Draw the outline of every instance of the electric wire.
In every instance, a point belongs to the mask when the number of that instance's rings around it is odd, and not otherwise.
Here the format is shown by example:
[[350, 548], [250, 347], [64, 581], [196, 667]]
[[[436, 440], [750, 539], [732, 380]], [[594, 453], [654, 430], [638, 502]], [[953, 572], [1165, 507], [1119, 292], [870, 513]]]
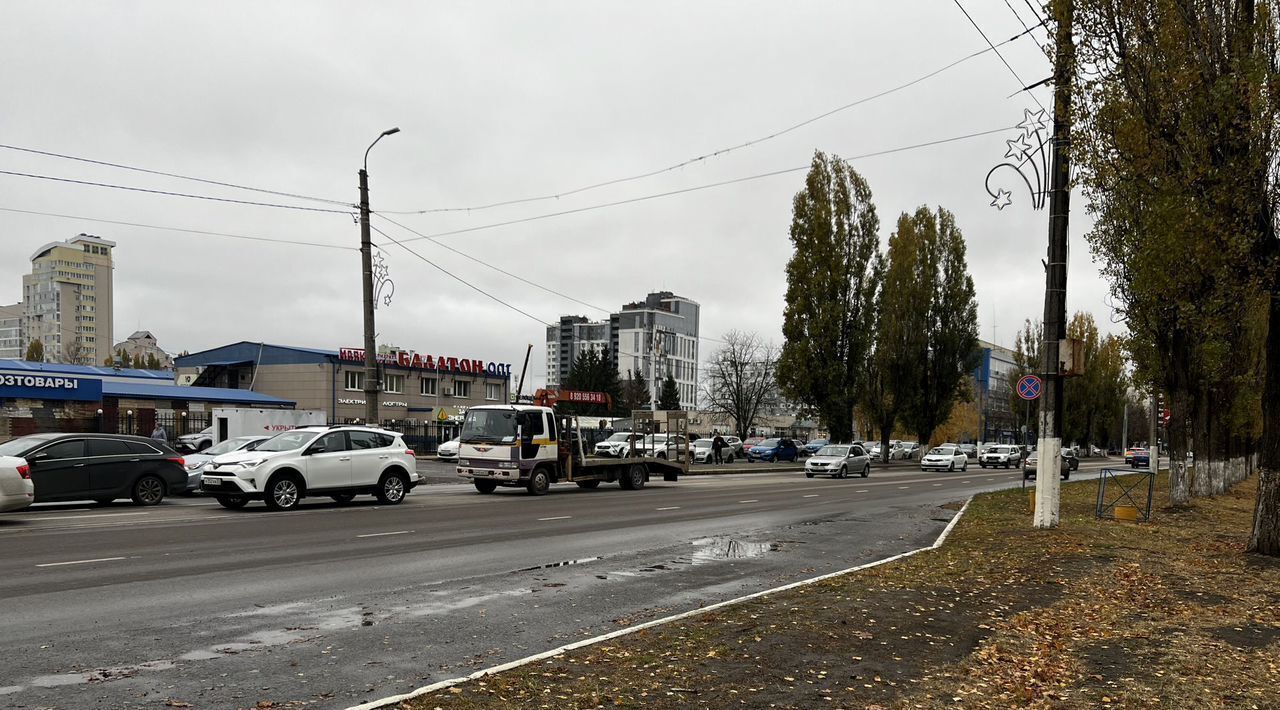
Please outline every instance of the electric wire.
[[[710, 189], [806, 170], [810, 168], [809, 164], [798, 166], [658, 193], [593, 205], [492, 223], [422, 235], [404, 240], [408, 242], [452, 236], [586, 212]], [[1010, 130], [1013, 126], [1000, 128], [862, 154], [844, 159], [848, 161], [859, 160], [985, 136]], [[385, 212], [380, 210], [373, 213], [385, 216]]]
[[144, 168], [117, 163], [75, 156], [8, 144], [0, 144], [0, 149], [3, 149], [68, 160], [149, 174], [186, 180], [212, 185], [299, 199], [357, 208], [349, 201], [334, 200], [294, 193], [254, 187]]
[[389, 240], [406, 251], [454, 280], [496, 302], [549, 328], [553, 323], [545, 321], [494, 295], [468, 282], [423, 256], [418, 252], [407, 246], [377, 227], [370, 225], [371, 229]]
[[[1018, 82], [1019, 88], [1025, 88], [1027, 85], [990, 40], [987, 35], [976, 22], [964, 7], [959, 0], [953, 0], [957, 6], [982, 37], [987, 43], [1008, 70]], [[1043, 105], [1033, 93], [1027, 92], [1040, 108], [1047, 111]]]
[[1031, 0], [1024, 0], [1024, 2], [1035, 18], [1039, 20], [1043, 24], [1047, 26], [1048, 22], [1047, 18], [1042, 13], [1043, 8], [1038, 9], [1032, 4]]
[[1026, 30], [1030, 29], [1026, 23], [1023, 20], [1021, 16], [1013, 6], [1009, 0], [1004, 0], [1004, 2], [1010, 11], [1016, 17], [1018, 21]]
[[352, 215], [352, 209], [333, 209], [261, 202], [187, 193], [183, 193], [98, 182], [5, 170], [0, 170], [0, 175], [5, 175], [50, 181], [159, 195], [209, 201], [311, 212]]
[[774, 139], [841, 112], [900, 91], [925, 81], [967, 61], [992, 51], [998, 52], [997, 47], [1004, 46], [1029, 34], [1040, 27], [1040, 23], [995, 45], [987, 40], [989, 47], [970, 54], [912, 80], [872, 95], [854, 101], [761, 137], [694, 157], [662, 168], [630, 176], [617, 178], [551, 194], [513, 199], [466, 207], [429, 208], [414, 210], [382, 210], [382, 214], [408, 215], [453, 212], [474, 212], [499, 207], [541, 201], [554, 200], [607, 186], [616, 185], [652, 177]]
[[165, 226], [75, 215], [14, 208], [0, 206], [0, 211], [23, 214], [77, 220], [89, 222], [150, 229], [253, 241], [289, 245], [315, 247], [358, 252], [358, 248], [340, 245], [298, 240], [293, 240], [220, 232]]

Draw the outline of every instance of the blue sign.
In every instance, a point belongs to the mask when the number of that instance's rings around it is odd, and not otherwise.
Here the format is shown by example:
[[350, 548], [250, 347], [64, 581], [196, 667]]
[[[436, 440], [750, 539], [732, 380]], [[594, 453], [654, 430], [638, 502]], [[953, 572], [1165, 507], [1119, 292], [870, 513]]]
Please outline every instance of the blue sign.
[[100, 401], [102, 397], [102, 381], [97, 379], [88, 379], [49, 374], [5, 374], [0, 374], [0, 399], [12, 398], [81, 401]]
[[1042, 381], [1037, 375], [1024, 375], [1018, 382], [1016, 387], [1018, 396], [1023, 399], [1028, 401], [1037, 399], [1040, 396], [1042, 388]]

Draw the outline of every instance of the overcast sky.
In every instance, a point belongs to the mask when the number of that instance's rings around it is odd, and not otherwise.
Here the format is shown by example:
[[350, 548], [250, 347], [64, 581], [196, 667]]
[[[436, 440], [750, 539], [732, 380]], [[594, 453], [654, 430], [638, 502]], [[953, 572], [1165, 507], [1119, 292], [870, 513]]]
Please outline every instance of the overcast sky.
[[[871, 0], [816, 2], [274, 2], [9, 2], [0, 23], [0, 143], [353, 203], [363, 150], [384, 128], [400, 127], [369, 156], [374, 211], [467, 207], [558, 193], [659, 169], [766, 135], [918, 77], [987, 46], [953, 0]], [[330, 348], [361, 345], [359, 231], [346, 208], [0, 149], [0, 170], [343, 211], [333, 214], [203, 201], [0, 175], [0, 207], [152, 225], [345, 246], [351, 250], [267, 243], [0, 211], [0, 303], [18, 301], [31, 253], [42, 244], [86, 232], [117, 241], [115, 340], [139, 328], [151, 330], [168, 352], [195, 351], [241, 340]], [[745, 329], [780, 341], [791, 200], [805, 178], [800, 171], [677, 195], [440, 238], [449, 246], [587, 303], [613, 310], [658, 288], [701, 302], [704, 336]], [[909, 88], [841, 112], [768, 141], [655, 176], [548, 200], [475, 211], [392, 216], [426, 235], [624, 200], [807, 165], [815, 148], [848, 157], [1016, 125], [1033, 103], [994, 54], [989, 52]], [[991, 208], [983, 177], [1003, 158], [1011, 131], [853, 162], [871, 184], [886, 243], [898, 214], [924, 204], [952, 209], [968, 242], [968, 261], [978, 292], [981, 337], [1008, 345], [1023, 319], [1042, 315], [1047, 212], [1031, 210], [1026, 189], [1004, 175], [1015, 204], [1001, 212]], [[528, 342], [536, 344], [530, 372], [542, 379], [545, 328], [388, 244], [385, 255], [396, 287], [392, 305], [378, 310], [379, 342], [434, 353], [519, 363]], [[599, 318], [603, 313], [509, 278], [421, 239], [407, 245], [459, 278], [547, 322], [570, 312]], [[1115, 332], [1104, 285], [1083, 238], [1090, 224], [1079, 192], [1073, 201], [1068, 310], [1091, 310], [1105, 331]], [[996, 43], [1024, 30], [1005, 0], [963, 0], [965, 8]], [[1052, 71], [1037, 43], [1049, 39], [1043, 29], [1000, 50], [1028, 84]], [[1025, 22], [1033, 23], [1025, 0], [1010, 0]], [[383, 221], [380, 226], [397, 239], [413, 236]], [[1041, 87], [1035, 96], [1051, 107], [1051, 91]]]

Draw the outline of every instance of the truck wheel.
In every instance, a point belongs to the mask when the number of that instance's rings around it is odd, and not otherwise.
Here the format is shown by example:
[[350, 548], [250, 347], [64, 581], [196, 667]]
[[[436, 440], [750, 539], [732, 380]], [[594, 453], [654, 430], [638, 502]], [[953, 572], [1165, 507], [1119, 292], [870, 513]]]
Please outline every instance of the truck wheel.
[[477, 491], [482, 494], [488, 494], [493, 492], [497, 489], [497, 484], [495, 481], [487, 480], [475, 480], [473, 483]]
[[600, 481], [598, 480], [585, 480], [581, 481], [576, 481], [577, 486], [583, 489], [595, 489], [599, 487]]
[[625, 490], [637, 490], [643, 488], [647, 471], [643, 464], [633, 464], [623, 474], [619, 480], [620, 487]]
[[531, 495], [538, 496], [544, 495], [549, 491], [550, 479], [545, 469], [536, 469], [531, 473], [526, 488]]

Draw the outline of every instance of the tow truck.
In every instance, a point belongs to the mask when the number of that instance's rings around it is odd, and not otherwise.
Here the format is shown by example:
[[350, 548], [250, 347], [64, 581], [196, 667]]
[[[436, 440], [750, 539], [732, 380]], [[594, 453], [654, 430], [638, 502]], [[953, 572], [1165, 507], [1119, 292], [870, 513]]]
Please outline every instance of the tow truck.
[[685, 445], [668, 449], [663, 457], [649, 456], [632, 441], [629, 454], [620, 459], [597, 457], [585, 450], [577, 415], [557, 412], [557, 406], [572, 404], [602, 404], [612, 411], [612, 399], [605, 393], [571, 390], [542, 390], [536, 392], [531, 405], [483, 405], [469, 408], [462, 424], [457, 475], [472, 481], [480, 494], [491, 494], [499, 487], [523, 487], [533, 496], [545, 495], [553, 483], [573, 483], [583, 489], [595, 489], [602, 483], [617, 482], [623, 490], [640, 490], [654, 475], [661, 475], [664, 481], [675, 481], [688, 470], [690, 455], [687, 442], [688, 419], [686, 411], [632, 411], [632, 431], [647, 435], [662, 433], [684, 437]]

